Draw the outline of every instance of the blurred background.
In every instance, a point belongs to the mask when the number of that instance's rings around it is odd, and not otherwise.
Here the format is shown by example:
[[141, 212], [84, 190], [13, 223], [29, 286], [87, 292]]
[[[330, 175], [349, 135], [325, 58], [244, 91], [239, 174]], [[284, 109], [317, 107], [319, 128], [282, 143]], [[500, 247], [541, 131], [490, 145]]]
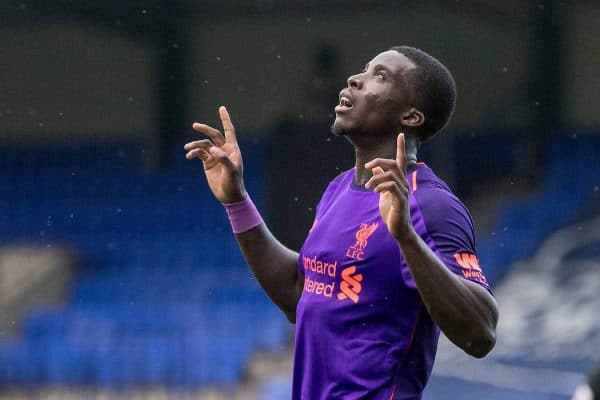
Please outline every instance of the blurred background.
[[401, 2], [397, 1], [167, 0], [129, 1], [5, 0], [0, 3], [0, 398], [111, 398], [288, 399], [290, 394], [293, 327], [265, 296], [244, 263], [221, 207], [208, 191], [199, 162], [184, 160], [183, 143], [197, 138], [190, 128], [194, 120], [218, 126], [217, 106], [228, 105], [241, 143], [248, 189], [277, 237], [297, 251], [313, 220], [314, 208], [329, 180], [354, 164], [352, 146], [328, 133], [338, 93], [348, 76], [359, 71], [374, 55], [396, 44], [422, 48], [450, 67], [460, 95], [451, 125], [422, 148], [420, 159], [432, 167], [466, 203], [474, 216], [479, 257], [500, 304], [501, 316], [496, 349], [484, 360], [472, 359], [442, 340], [425, 400], [466, 399], [568, 400], [600, 357], [600, 4], [596, 1], [503, 1], [481, 0]]

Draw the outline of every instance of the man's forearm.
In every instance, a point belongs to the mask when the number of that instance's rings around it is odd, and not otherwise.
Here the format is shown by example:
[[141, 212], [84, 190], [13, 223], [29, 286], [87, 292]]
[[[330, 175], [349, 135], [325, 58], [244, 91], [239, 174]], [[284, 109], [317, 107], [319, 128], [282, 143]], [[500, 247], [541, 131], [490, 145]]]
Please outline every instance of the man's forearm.
[[483, 288], [474, 283], [459, 277], [452, 273], [418, 235], [411, 229], [398, 243], [424, 303], [432, 318], [451, 341], [468, 353], [476, 357], [483, 357], [492, 349], [495, 343], [495, 332], [498, 316], [497, 306], [493, 297]]
[[297, 268], [298, 253], [294, 252], [283, 245], [273, 236], [265, 224], [261, 224], [247, 231], [235, 235], [242, 252], [253, 273], [264, 290], [277, 306], [282, 309], [291, 322], [295, 322], [296, 308], [302, 288], [302, 278], [299, 274]]

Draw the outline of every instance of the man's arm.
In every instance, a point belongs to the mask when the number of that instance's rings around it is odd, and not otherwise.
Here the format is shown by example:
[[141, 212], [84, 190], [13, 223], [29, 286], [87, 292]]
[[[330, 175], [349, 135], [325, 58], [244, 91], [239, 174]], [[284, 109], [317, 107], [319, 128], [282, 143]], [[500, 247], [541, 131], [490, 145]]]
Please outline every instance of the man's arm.
[[[302, 290], [303, 278], [298, 272], [297, 266], [298, 254], [284, 246], [276, 240], [263, 222], [253, 228], [236, 234], [236, 239], [245, 258], [257, 279], [270, 298], [281, 308], [291, 322], [295, 322], [297, 304]], [[220, 107], [219, 112], [224, 130], [224, 135], [218, 130], [204, 124], [194, 123], [193, 129], [206, 135], [210, 138], [187, 143], [184, 147], [187, 152], [186, 159], [198, 158], [202, 161], [208, 184], [216, 198], [223, 204], [239, 203], [245, 201], [248, 197], [243, 180], [243, 165], [241, 153], [235, 134], [235, 130], [225, 107]]]
[[295, 323], [296, 319], [296, 307], [303, 288], [304, 277], [299, 274], [297, 267], [298, 254], [282, 245], [271, 233], [263, 222], [258, 226], [242, 233], [236, 234], [236, 238], [246, 260], [260, 284], [271, 299], [286, 315], [290, 322]]
[[404, 258], [425, 305], [430, 315], [447, 337], [456, 345], [472, 356], [480, 358], [485, 356], [494, 347], [496, 339], [495, 332], [498, 319], [498, 312], [495, 300], [488, 291], [477, 284], [460, 277], [451, 272], [412, 228], [402, 236], [397, 239]]
[[408, 198], [409, 188], [406, 173], [406, 157], [404, 141], [404, 134], [399, 134], [397, 144], [397, 155], [395, 160], [375, 159], [364, 166], [373, 170], [373, 177], [367, 182], [366, 187], [374, 187], [376, 192], [380, 193], [380, 213], [390, 232], [397, 240], [404, 258], [423, 301], [431, 317], [451, 341], [469, 354], [478, 357], [483, 357], [495, 346], [495, 333], [498, 317], [498, 309], [493, 296], [483, 288], [476, 284], [453, 274], [419, 236], [411, 224]]

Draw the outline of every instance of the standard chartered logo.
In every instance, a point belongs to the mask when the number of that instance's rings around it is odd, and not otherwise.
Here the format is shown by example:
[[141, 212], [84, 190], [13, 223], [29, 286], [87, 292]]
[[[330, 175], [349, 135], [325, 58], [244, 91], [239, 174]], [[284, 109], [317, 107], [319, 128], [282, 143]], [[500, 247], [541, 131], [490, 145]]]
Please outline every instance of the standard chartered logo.
[[[338, 275], [338, 262], [328, 262], [317, 259], [317, 257], [311, 257], [303, 256], [303, 265], [305, 270], [304, 291], [310, 293], [324, 296], [329, 298], [333, 298], [337, 283], [336, 279]], [[349, 299], [354, 303], [359, 302], [359, 295], [362, 290], [362, 286], [363, 274], [357, 273], [357, 267], [354, 265], [342, 269], [341, 273], [341, 280], [339, 284], [339, 291], [336, 298], [341, 301]], [[312, 274], [306, 274], [310, 271]]]
[[361, 283], [363, 278], [362, 274], [355, 274], [356, 270], [356, 266], [350, 266], [341, 271], [341, 275], [343, 280], [340, 284], [340, 288], [341, 292], [337, 296], [339, 300], [344, 300], [347, 298], [351, 299], [355, 303], [357, 303], [359, 299], [359, 295], [362, 289]]

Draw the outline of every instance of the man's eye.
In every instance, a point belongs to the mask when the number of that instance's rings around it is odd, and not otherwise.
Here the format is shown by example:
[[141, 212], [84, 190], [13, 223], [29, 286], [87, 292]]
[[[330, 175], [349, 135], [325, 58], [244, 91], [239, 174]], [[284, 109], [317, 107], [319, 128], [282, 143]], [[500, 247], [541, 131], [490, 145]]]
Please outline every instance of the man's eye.
[[381, 77], [384, 80], [388, 79], [387, 78], [386, 74], [382, 72], [378, 72], [376, 75], [377, 77]]

